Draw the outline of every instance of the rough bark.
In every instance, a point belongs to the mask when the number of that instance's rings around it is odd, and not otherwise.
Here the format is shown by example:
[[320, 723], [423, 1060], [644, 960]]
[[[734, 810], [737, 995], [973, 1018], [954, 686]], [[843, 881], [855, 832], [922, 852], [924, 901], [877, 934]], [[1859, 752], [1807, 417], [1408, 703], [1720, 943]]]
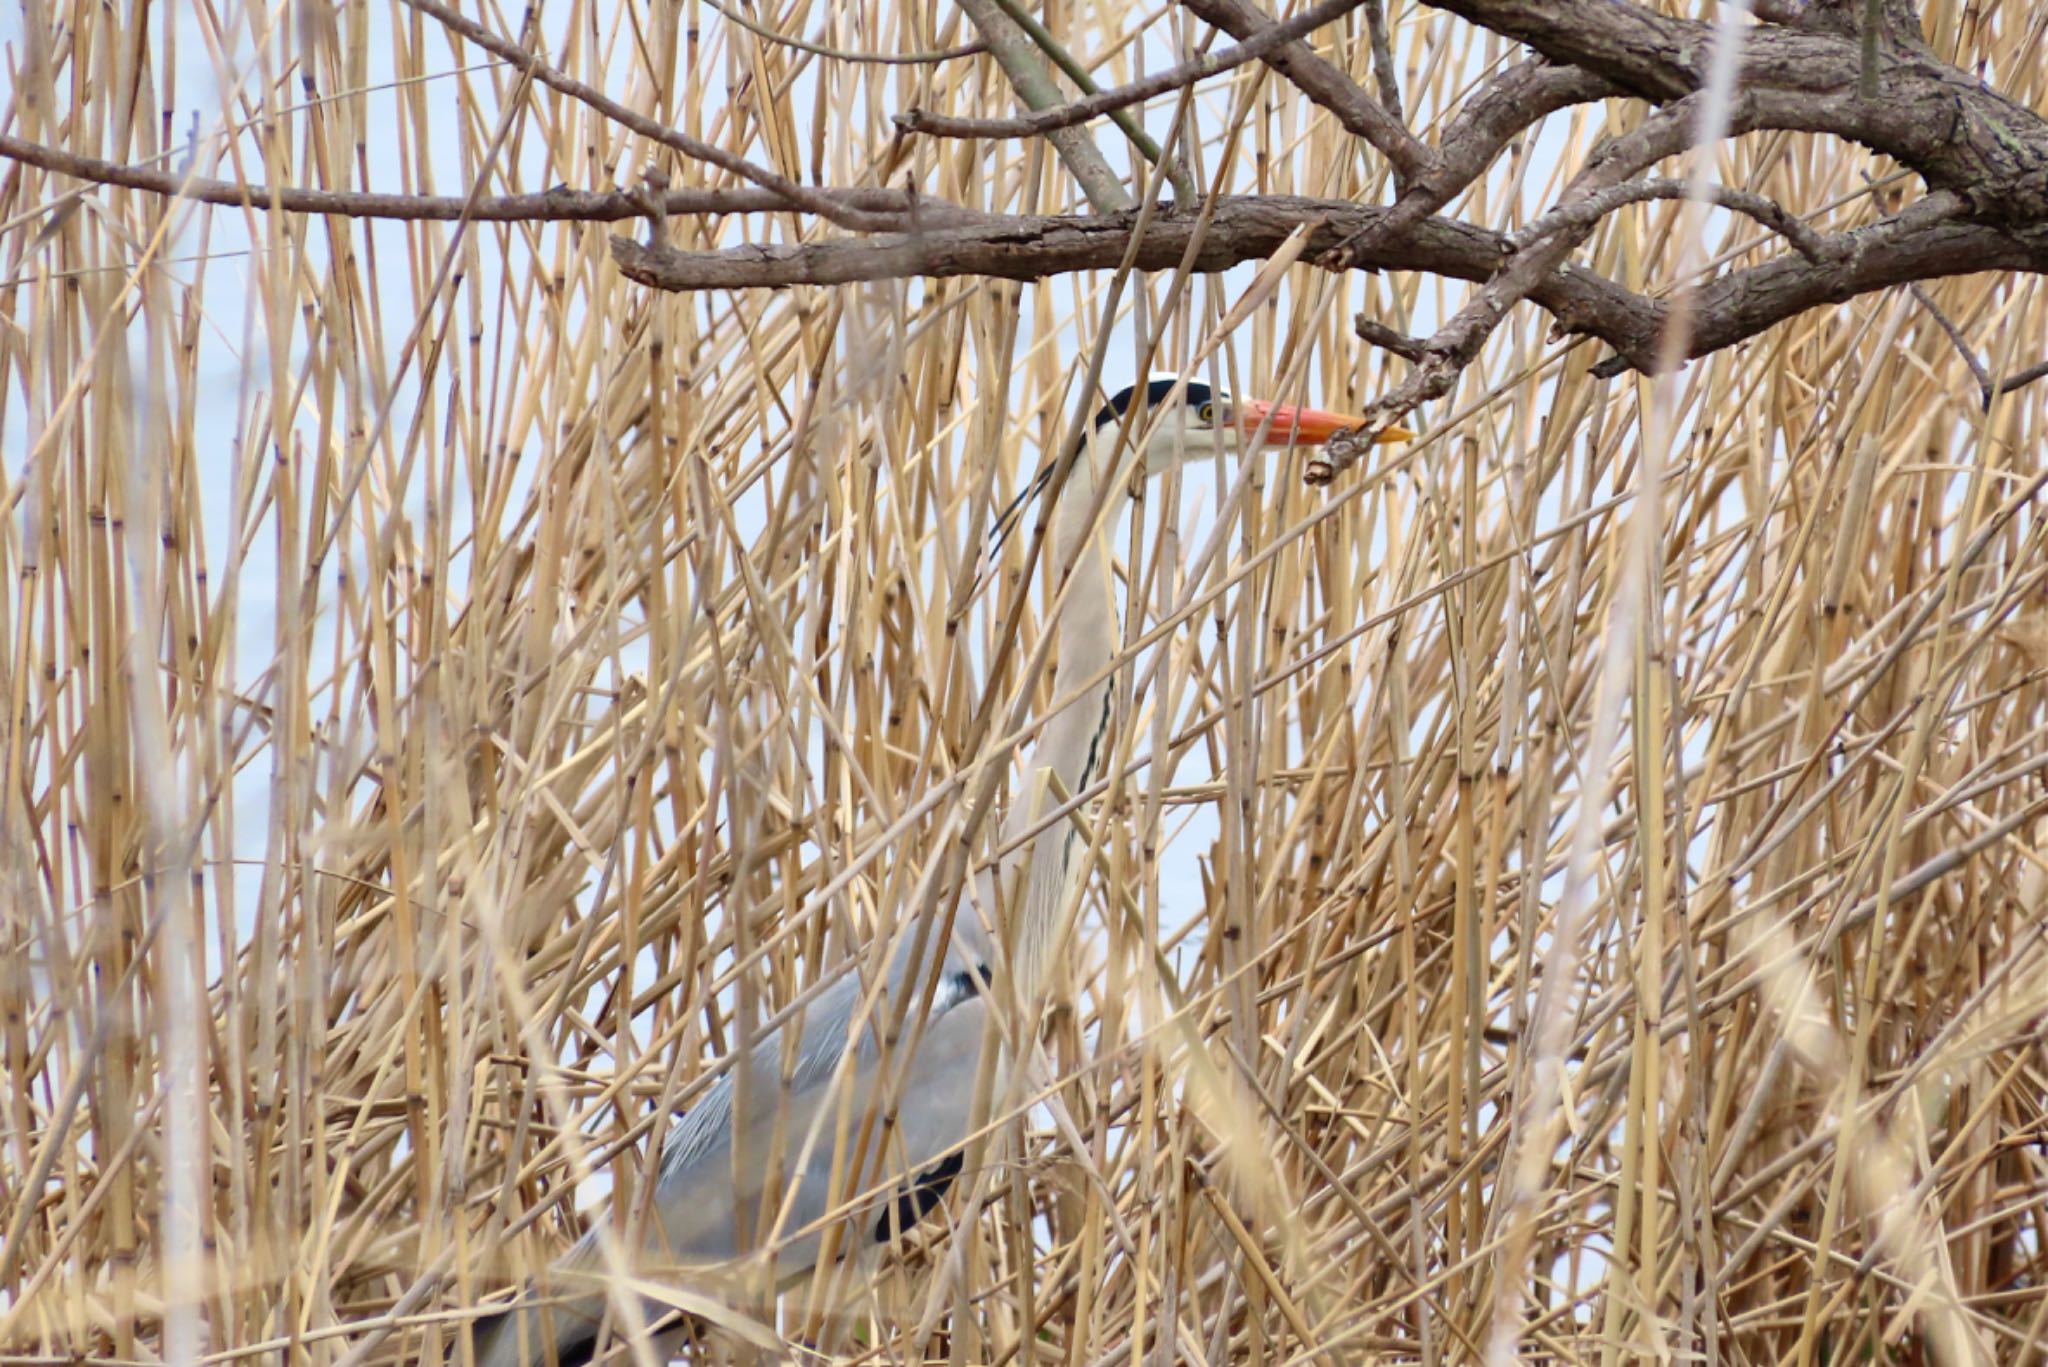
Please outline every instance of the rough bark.
[[[825, 285], [917, 275], [936, 278], [968, 275], [1030, 281], [1073, 271], [1114, 268], [1128, 245], [1137, 214], [1005, 217], [980, 224], [796, 244], [688, 252], [615, 238], [613, 255], [626, 276], [656, 289], [682, 290]], [[1750, 337], [1802, 311], [1911, 281], [1986, 270], [2048, 271], [2048, 247], [1975, 222], [1902, 214], [1867, 227], [1816, 238], [1822, 259], [1813, 262], [1796, 252], [1710, 280], [1696, 296], [1691, 357], [1703, 356]], [[1394, 211], [1284, 195], [1222, 199], [1194, 257], [1195, 270], [1216, 271], [1271, 255], [1299, 223], [1312, 222], [1309, 255], [1356, 236], [1371, 241], [1360, 262], [1367, 269], [1418, 271], [1483, 282], [1503, 269], [1514, 254], [1508, 238], [1455, 220], [1432, 216], [1389, 238], [1372, 234]], [[1604, 370], [1651, 367], [1664, 306], [1569, 262], [1536, 281], [1526, 297], [1552, 314], [1561, 332], [1597, 337], [1617, 353]], [[1138, 269], [1176, 268], [1196, 231], [1198, 215], [1165, 205], [1138, 246]]]
[[[1424, 271], [1487, 284], [1457, 321], [1458, 336], [1401, 342], [1423, 357], [1431, 391], [1471, 360], [1506, 310], [1525, 300], [1550, 311], [1562, 331], [1595, 336], [1613, 350], [1602, 371], [1652, 367], [1663, 307], [1573, 263], [1570, 252], [1613, 208], [1671, 192], [1639, 158], [1616, 171], [1612, 145], [1595, 153], [1545, 224], [1515, 240], [1439, 213], [1537, 122], [1569, 105], [1622, 95], [1650, 103], [1659, 157], [1685, 149], [1690, 123], [1681, 113], [1706, 76], [1712, 27], [1621, 0], [1430, 0], [1437, 7], [1527, 46], [1537, 55], [1509, 65], [1476, 88], [1431, 147], [1405, 126], [1397, 112], [1303, 42], [1300, 19], [1280, 30], [1254, 0], [1184, 0], [1190, 11], [1240, 40], [1231, 60], [1262, 60], [1391, 163], [1399, 193], [1386, 208], [1284, 197], [1223, 198], [1205, 228], [1189, 206], [1163, 208], [1145, 227], [1134, 258], [1141, 269], [1173, 269], [1193, 242], [1195, 269], [1216, 270], [1271, 254], [1299, 223], [1314, 223], [1307, 259], [1331, 269]], [[1877, 223], [1829, 236], [1741, 186], [1722, 202], [1768, 226], [1783, 253], [1711, 278], [1698, 292], [1689, 355], [1710, 354], [1803, 311], [1890, 287], [1980, 270], [2048, 271], [2048, 120], [1928, 51], [1909, 0], [1882, 0], [1877, 34], [1861, 31], [1866, 0], [1769, 0], [1746, 36], [1735, 133], [1776, 130], [1831, 136], [1893, 157], [1922, 181], [1904, 209]], [[522, 67], [535, 78], [683, 154], [712, 161], [748, 186], [654, 197], [650, 192], [569, 191], [469, 200], [328, 192], [211, 181], [96, 161], [0, 134], [0, 155], [86, 180], [207, 200], [316, 213], [414, 218], [617, 220], [786, 209], [830, 229], [803, 242], [696, 252], [618, 241], [614, 257], [634, 281], [668, 290], [831, 284], [891, 277], [981, 275], [1024, 281], [1118, 264], [1143, 220], [1131, 211], [1069, 216], [1000, 216], [895, 190], [804, 186], [649, 122], [547, 66], [537, 55], [433, 0], [406, 3]], [[1085, 119], [1221, 69], [1206, 57], [1132, 88], [1062, 105], [1047, 82], [1022, 93], [1034, 115], [953, 129], [906, 110], [904, 132], [1051, 137], [1100, 210], [1132, 201], [1075, 139]], [[1312, 14], [1342, 19], [1347, 7], [1323, 4]], [[1035, 65], [1018, 46], [1010, 66]]]

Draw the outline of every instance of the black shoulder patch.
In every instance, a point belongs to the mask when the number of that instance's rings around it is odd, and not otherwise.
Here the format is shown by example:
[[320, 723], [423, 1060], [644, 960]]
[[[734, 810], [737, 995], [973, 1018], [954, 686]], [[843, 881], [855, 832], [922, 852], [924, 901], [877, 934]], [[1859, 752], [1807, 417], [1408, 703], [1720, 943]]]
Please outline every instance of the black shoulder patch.
[[934, 1006], [935, 1013], [943, 1013], [980, 995], [992, 983], [991, 970], [985, 962], [970, 969], [962, 969], [949, 974], [942, 982], [940, 992]]
[[593, 1327], [586, 1332], [579, 1332], [559, 1345], [557, 1351], [557, 1367], [588, 1367], [594, 1360], [597, 1343], [597, 1330]]
[[890, 1242], [921, 1221], [940, 1205], [947, 1191], [964, 1167], [964, 1152], [956, 1151], [921, 1173], [903, 1188], [880, 1217], [873, 1231], [873, 1237], [876, 1243]]
[[[515, 1317], [525, 1318], [524, 1330], [536, 1364], [546, 1362], [542, 1312], [529, 1298], [477, 1319], [473, 1323], [476, 1359], [483, 1362], [493, 1346], [493, 1340], [501, 1336], [517, 1336], [522, 1328]], [[588, 1367], [594, 1359], [600, 1325], [577, 1313], [572, 1305], [564, 1304], [553, 1308], [555, 1339], [553, 1360], [557, 1367]], [[622, 1342], [622, 1335], [614, 1334], [614, 1344]], [[661, 1310], [655, 1307], [651, 1318], [658, 1318]], [[526, 1294], [530, 1299], [533, 1288], [529, 1285]]]

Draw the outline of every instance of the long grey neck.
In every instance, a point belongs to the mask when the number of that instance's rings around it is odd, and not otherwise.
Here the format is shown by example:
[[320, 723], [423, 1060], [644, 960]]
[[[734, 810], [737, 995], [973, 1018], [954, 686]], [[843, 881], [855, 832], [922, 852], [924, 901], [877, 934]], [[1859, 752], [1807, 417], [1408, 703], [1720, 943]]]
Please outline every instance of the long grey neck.
[[[1025, 766], [1025, 779], [1003, 826], [1004, 845], [1042, 822], [1062, 802], [1048, 776], [1056, 775], [1065, 794], [1076, 794], [1099, 775], [1105, 761], [1112, 687], [1106, 672], [1120, 635], [1107, 547], [1109, 517], [1094, 535], [1089, 534], [1096, 490], [1112, 473], [1112, 453], [1093, 428], [1054, 509], [1048, 548], [1054, 586], [1065, 584], [1065, 595], [1056, 614], [1056, 661], [1050, 685], [1056, 708], [1045, 724]], [[1083, 848], [1065, 817], [1038, 834], [1027, 848], [1004, 862], [1011, 955], [1021, 999], [1028, 1002], [1043, 988], [1064, 903]], [[1010, 877], [1009, 870], [1028, 858], [1028, 869], [1021, 880]], [[1112, 490], [1111, 499], [1121, 502], [1122, 490]]]

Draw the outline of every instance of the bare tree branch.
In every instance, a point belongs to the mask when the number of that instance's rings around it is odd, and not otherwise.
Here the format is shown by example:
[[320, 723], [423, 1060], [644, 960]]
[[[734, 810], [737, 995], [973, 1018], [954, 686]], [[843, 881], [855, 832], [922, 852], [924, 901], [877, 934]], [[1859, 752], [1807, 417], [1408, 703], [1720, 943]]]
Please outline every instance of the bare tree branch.
[[[342, 217], [424, 221], [544, 222], [549, 221], [615, 222], [644, 217], [648, 211], [647, 196], [637, 191], [581, 191], [560, 187], [542, 193], [486, 197], [471, 202], [460, 196], [431, 196], [273, 186], [208, 178], [186, 178], [175, 172], [106, 161], [0, 134], [0, 156], [84, 181], [178, 197], [209, 204]], [[841, 209], [899, 229], [917, 224], [955, 226], [987, 220], [989, 216], [946, 201], [886, 188], [812, 189], [808, 193], [833, 200]], [[678, 189], [661, 195], [662, 212], [677, 216], [784, 212], [794, 207], [781, 192], [749, 185], [724, 189]]]
[[[690, 252], [614, 239], [613, 256], [627, 276], [658, 289], [682, 290], [846, 283], [913, 275], [936, 277], [975, 275], [1031, 281], [1073, 271], [1115, 268], [1131, 240], [1137, 216], [1128, 212], [1108, 215], [1015, 216], [946, 230]], [[1387, 210], [1340, 201], [1281, 196], [1239, 196], [1219, 199], [1212, 228], [1200, 240], [1191, 269], [1210, 272], [1269, 255], [1303, 222], [1316, 222], [1309, 251], [1379, 219]], [[1421, 270], [1469, 279], [1484, 279], [1508, 260], [1508, 243], [1502, 236], [1443, 219], [1429, 219], [1366, 264], [1376, 267]], [[1160, 212], [1140, 243], [1134, 267], [1143, 270], [1173, 269], [1196, 236], [1198, 217], [1193, 211]]]
[[[1625, 205], [1649, 201], [1683, 199], [1689, 191], [1685, 181], [1670, 179], [1647, 179], [1625, 182], [1571, 204], [1561, 205], [1528, 224], [1514, 237], [1518, 246], [1524, 248], [1556, 231], [1590, 224]], [[1731, 187], [1714, 186], [1709, 193], [1718, 206], [1741, 213], [1785, 237], [1792, 247], [1810, 261], [1820, 262], [1829, 248], [1825, 237], [1767, 197]]]
[[[1375, 439], [1424, 402], [1446, 395], [1514, 305], [1529, 297], [1562, 266], [1567, 256], [1590, 232], [1599, 215], [1580, 217], [1571, 211], [1600, 202], [1601, 195], [1660, 160], [1683, 149], [1693, 136], [1694, 99], [1690, 96], [1654, 113], [1637, 129], [1600, 149], [1573, 181], [1556, 225], [1517, 252], [1514, 258], [1425, 343], [1415, 368], [1400, 384], [1365, 407], [1363, 424], [1353, 433], [1341, 435], [1305, 467], [1304, 478], [1310, 484], [1326, 484], [1368, 450]], [[1743, 116], [1739, 97], [1732, 122], [1739, 125]]]
[[[1299, 224], [1314, 223], [1305, 260], [1351, 236], [1373, 244], [1360, 259], [1366, 269], [1411, 270], [1478, 282], [1511, 268], [1525, 272], [1496, 291], [1495, 300], [1535, 279], [1524, 297], [1552, 315], [1560, 332], [1597, 338], [1617, 354], [1595, 366], [1601, 375], [1654, 370], [1664, 306], [1569, 261], [1544, 273], [1516, 257], [1511, 240], [1473, 225], [1433, 216], [1388, 237], [1376, 230], [1398, 210], [1286, 196], [1223, 197], [1191, 263], [1195, 271], [1216, 271], [1271, 256]], [[1131, 244], [1136, 214], [1019, 216], [924, 232], [692, 253], [614, 238], [613, 256], [626, 276], [653, 288], [684, 290], [826, 285], [916, 275], [938, 278], [971, 275], [1030, 281], [1079, 270], [1115, 268]], [[1945, 216], [1957, 201], [1942, 195], [1918, 202], [1884, 222], [1818, 239], [1818, 263], [1791, 254], [1711, 280], [1695, 296], [1695, 324], [1689, 358], [1713, 353], [1809, 309], [1917, 280], [2002, 269], [2048, 271], [2048, 246], [2030, 246], [2007, 232]], [[1176, 268], [1194, 237], [1198, 218], [1189, 212], [1160, 212], [1138, 245], [1133, 265], [1146, 270]]]
[[[1695, 296], [1695, 328], [1687, 359], [1710, 355], [1811, 308], [1839, 304], [1868, 293], [1921, 280], [1996, 270], [2048, 272], [2048, 246], [2029, 244], [2001, 230], [1962, 221], [1921, 222], [1903, 215], [1830, 239], [1826, 263], [1817, 266], [1790, 255], [1707, 283]], [[1595, 366], [1596, 374], [1613, 375], [1639, 366], [1619, 355]], [[1622, 351], [1617, 339], [1598, 334]]]
[[[1061, 94], [1022, 30], [993, 0], [959, 0], [1021, 101], [1031, 109], [1052, 108], [1063, 102]], [[1113, 213], [1130, 208], [1133, 201], [1127, 189], [1090, 139], [1073, 129], [1061, 129], [1048, 134], [1049, 141], [1098, 213]]]
[[1330, 22], [1357, 7], [1361, 0], [1324, 0], [1302, 13], [1258, 32], [1246, 42], [1215, 53], [1198, 56], [1159, 74], [1081, 99], [1013, 118], [966, 118], [946, 116], [915, 108], [895, 116], [893, 121], [907, 132], [953, 138], [1006, 138], [1031, 136], [1068, 128], [1246, 64]]
[[527, 72], [532, 78], [584, 104], [634, 132], [690, 158], [717, 167], [782, 197], [788, 207], [805, 210], [854, 231], [894, 227], [894, 220], [850, 209], [775, 172], [647, 117], [544, 62], [518, 45], [437, 0], [404, 0], [411, 6], [469, 41]]
[[858, 64], [895, 66], [932, 65], [979, 54], [987, 50], [985, 43], [977, 40], [946, 49], [904, 53], [852, 51], [830, 47], [776, 32], [717, 0], [710, 0], [712, 7], [728, 20], [769, 43], [830, 60]]
[[[614, 256], [629, 277], [662, 289], [746, 288], [969, 273], [1024, 280], [1115, 265], [1129, 249], [1139, 269], [1174, 268], [1191, 249], [1194, 270], [1215, 270], [1268, 255], [1301, 223], [1312, 222], [1307, 258], [1328, 268], [1411, 269], [1484, 283], [1485, 287], [1433, 338], [1367, 337], [1416, 362], [1416, 371], [1374, 411], [1382, 425], [1445, 391], [1514, 304], [1525, 299], [1551, 312], [1561, 332], [1596, 337], [1615, 351], [1596, 370], [1651, 369], [1664, 306], [1570, 262], [1572, 249], [1619, 205], [1681, 194], [1678, 182], [1635, 178], [1686, 141], [1685, 100], [1702, 77], [1709, 27], [1618, 0], [1439, 0], [1439, 6], [1542, 53], [1486, 79], [1428, 148], [1399, 122], [1397, 95], [1384, 105], [1300, 40], [1360, 1], [1330, 0], [1276, 24], [1246, 0], [1187, 0], [1191, 11], [1241, 40], [1236, 46], [1087, 100], [1063, 101], [1028, 42], [992, 0], [965, 0], [1001, 61], [1038, 112], [1013, 119], [955, 120], [912, 110], [898, 120], [906, 128], [958, 137], [1051, 135], [1098, 209], [1097, 217], [1002, 217], [898, 190], [808, 187], [634, 113], [435, 0], [405, 0], [455, 33], [649, 139], [753, 182], [749, 186], [671, 191], [556, 191], [477, 200], [305, 189], [203, 179], [89, 158], [0, 134], [0, 155], [77, 179], [219, 204], [352, 217], [552, 221], [799, 210], [872, 237], [692, 252], [615, 242]], [[1707, 355], [1800, 312], [1885, 288], [1977, 270], [2048, 270], [2048, 120], [1932, 57], [1887, 12], [1881, 100], [1861, 100], [1858, 0], [1810, 0], [1781, 6], [1748, 36], [1738, 130], [1778, 129], [1838, 135], [1892, 155], [1925, 179], [1933, 191], [1877, 225], [1826, 235], [1752, 191], [1722, 190], [1718, 202], [1779, 232], [1795, 252], [1703, 284], [1689, 356]], [[1221, 199], [1206, 235], [1190, 213], [1160, 212], [1140, 237], [1134, 214], [1100, 210], [1130, 203], [1128, 190], [1075, 124], [1253, 60], [1263, 60], [1390, 158], [1403, 184], [1391, 208], [1274, 196]], [[1639, 130], [1597, 152], [1563, 201], [1512, 239], [1437, 214], [1485, 173], [1511, 141], [1560, 108], [1626, 93], [1661, 106]], [[1979, 388], [2004, 391], [2043, 377], [2040, 366]], [[1384, 87], [1392, 64], [1374, 57]]]
[[1391, 27], [1385, 9], [1384, 0], [1365, 0], [1364, 9], [1375, 76], [1381, 103], [1394, 120], [1405, 123], [1403, 104], [1393, 52]]
[[[983, 7], [994, 6], [990, 13], [999, 13], [1008, 25], [1030, 39], [1087, 97], [1100, 93], [1088, 69], [1018, 0], [976, 0]], [[1160, 165], [1164, 152], [1131, 114], [1120, 110], [1112, 112], [1111, 119], [1150, 164]], [[1191, 199], [1196, 195], [1192, 179], [1178, 159], [1166, 166], [1169, 179], [1179, 197]], [[1036, 95], [1026, 103], [1032, 108], [1051, 107], [1065, 98], [1047, 82], [1042, 96]], [[1034, 86], [1043, 77], [1035, 61], [1019, 64], [1018, 71], [1029, 69]], [[1107, 211], [1107, 204], [1092, 199], [1099, 211]], [[1009, 64], [1004, 63], [1006, 73], [1016, 77]]]
[[1344, 269], [1366, 260], [1379, 241], [1401, 233], [1440, 210], [1487, 169], [1510, 141], [1557, 110], [1621, 93], [1608, 81], [1572, 67], [1559, 67], [1540, 59], [1515, 64], [1483, 86], [1445, 128], [1436, 166], [1404, 188], [1388, 216], [1324, 253], [1318, 263], [1329, 269]]
[[[1436, 165], [1436, 155], [1351, 78], [1298, 41], [1283, 45], [1265, 58], [1265, 62], [1318, 104], [1332, 112], [1346, 129], [1361, 137], [1387, 157], [1400, 183], [1417, 178]], [[1245, 43], [1272, 24], [1273, 20], [1246, 0], [1184, 0], [1187, 10]]]
[[[2017, 228], [2038, 227], [2048, 216], [2048, 123], [2023, 104], [1910, 46], [1897, 45], [1882, 64], [1879, 99], [1862, 99], [1857, 90], [1863, 67], [1859, 41], [1817, 29], [1813, 31], [1768, 25], [1752, 29], [1745, 44], [1742, 87], [1757, 100], [1758, 127], [1836, 135], [1896, 158], [1935, 186], [1970, 194], [1973, 215]], [[1526, 44], [1554, 62], [1579, 67], [1633, 94], [1660, 104], [1696, 91], [1704, 79], [1712, 29], [1708, 23], [1666, 16], [1624, 0], [1434, 0], [1436, 7]], [[1819, 5], [1801, 13], [1824, 14]]]

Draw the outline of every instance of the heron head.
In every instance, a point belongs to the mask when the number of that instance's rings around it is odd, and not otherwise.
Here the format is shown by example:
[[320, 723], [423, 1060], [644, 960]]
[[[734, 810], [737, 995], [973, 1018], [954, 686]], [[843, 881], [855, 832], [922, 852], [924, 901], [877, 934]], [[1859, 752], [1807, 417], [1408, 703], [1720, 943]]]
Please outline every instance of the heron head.
[[[1341, 413], [1251, 399], [1235, 400], [1203, 383], [1164, 374], [1121, 390], [1097, 411], [1080, 444], [1096, 454], [1095, 473], [1100, 478], [1116, 463], [1114, 447], [1125, 437], [1142, 444], [1144, 477], [1160, 474], [1177, 465], [1222, 452], [1235, 455], [1255, 446], [1278, 448], [1321, 446], [1340, 432], [1363, 426], [1365, 419]], [[1047, 461], [1023, 490], [997, 514], [990, 538], [990, 555], [998, 550], [1027, 507], [1046, 486], [1056, 466]], [[1375, 437], [1379, 444], [1411, 440], [1414, 433], [1394, 426]], [[1086, 484], [1075, 483], [1068, 488], [1086, 490]]]
[[[1255, 399], [1234, 399], [1202, 382], [1188, 381], [1183, 387], [1175, 376], [1160, 376], [1118, 392], [1093, 420], [1098, 437], [1112, 435], [1136, 405], [1143, 408], [1129, 429], [1144, 443], [1144, 473], [1159, 474], [1177, 464], [1223, 452], [1242, 452], [1255, 444], [1270, 448], [1320, 446], [1341, 431], [1362, 426], [1365, 420], [1352, 415]], [[1409, 440], [1414, 434], [1400, 428], [1390, 428], [1375, 439], [1382, 443]]]

